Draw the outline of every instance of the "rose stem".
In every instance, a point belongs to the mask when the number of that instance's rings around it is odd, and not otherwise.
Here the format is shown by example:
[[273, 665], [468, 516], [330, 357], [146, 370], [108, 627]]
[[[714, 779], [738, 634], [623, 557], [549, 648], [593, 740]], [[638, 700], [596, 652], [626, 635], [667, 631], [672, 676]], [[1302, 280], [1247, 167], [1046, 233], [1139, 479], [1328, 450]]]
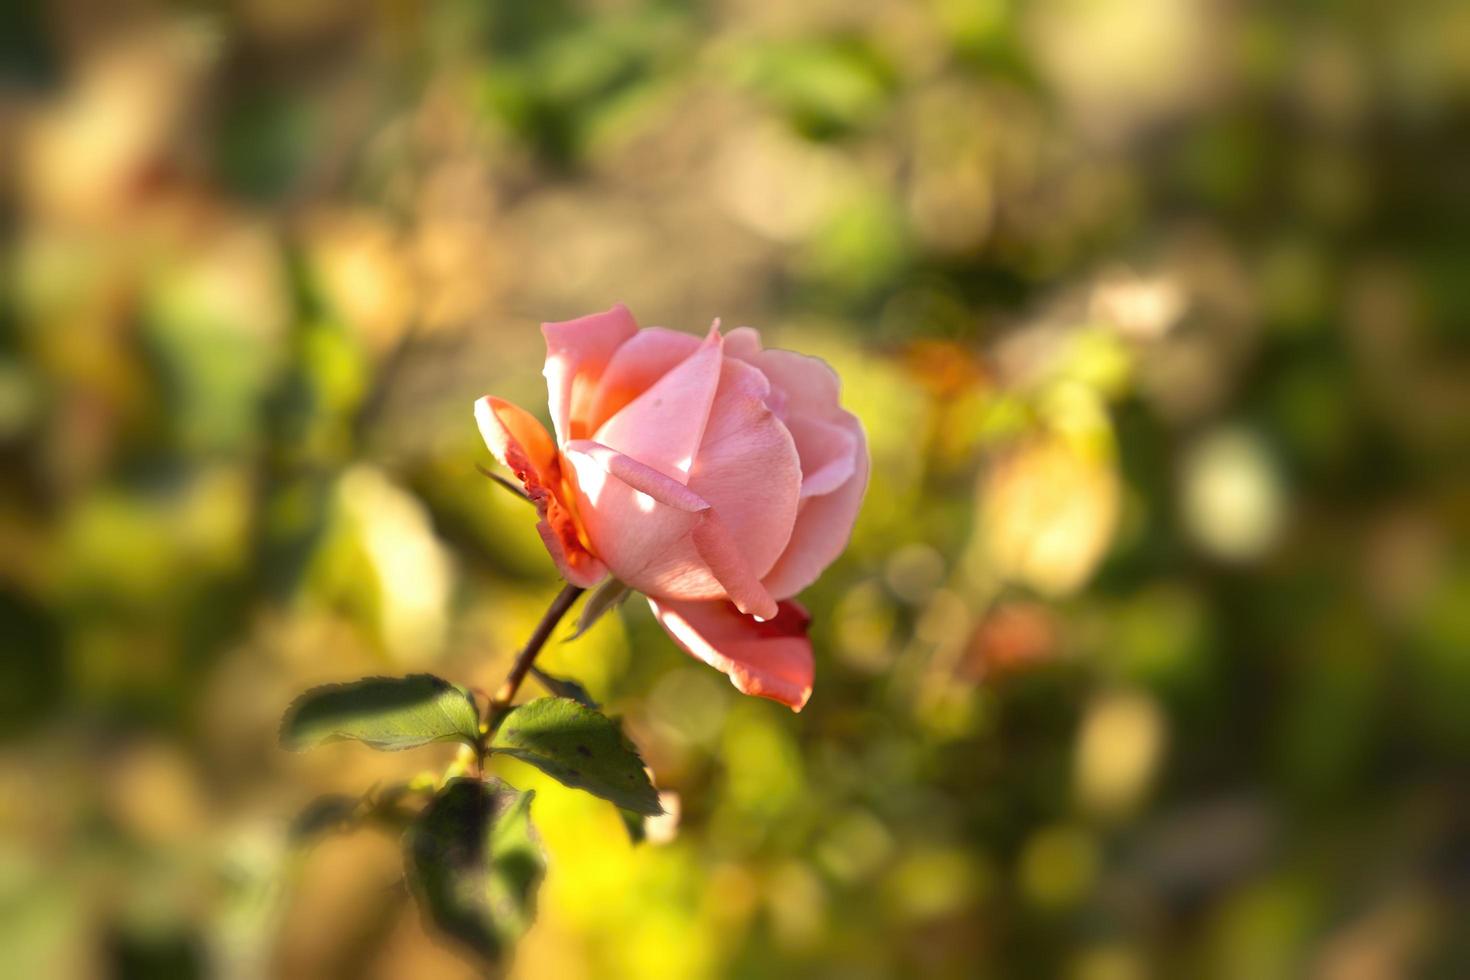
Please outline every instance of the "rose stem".
[[567, 584], [552, 602], [516, 659], [510, 671], [487, 708], [487, 725], [492, 729], [509, 706], [525, 677], [545, 643], [559, 622], [583, 592], [583, 588]]

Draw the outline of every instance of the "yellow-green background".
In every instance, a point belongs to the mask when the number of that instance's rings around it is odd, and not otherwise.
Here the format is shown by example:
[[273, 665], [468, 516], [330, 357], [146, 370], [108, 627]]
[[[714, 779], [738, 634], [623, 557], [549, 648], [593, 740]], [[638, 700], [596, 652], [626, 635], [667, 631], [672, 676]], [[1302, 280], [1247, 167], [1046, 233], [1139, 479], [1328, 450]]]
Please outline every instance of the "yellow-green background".
[[1218, 3], [1211, 0], [772, 0], [131, 3], [21, 0], [0, 24], [0, 976], [456, 977], [474, 967], [426, 936], [403, 889], [397, 841], [368, 830], [294, 852], [288, 822], [311, 798], [443, 769], [451, 749], [380, 755], [349, 744], [291, 757], [273, 741], [281, 709], [313, 682], [424, 670], [491, 688], [557, 586], [525, 507], [481, 478], [471, 400], [493, 392], [544, 412], [538, 323], [627, 303], [642, 322], [702, 332], [714, 316], [831, 360], [871, 438], [874, 479], [850, 549], [804, 597], [815, 617], [816, 692], [803, 714], [747, 698], [674, 648], [637, 603], [544, 658], [618, 711], [680, 813], [634, 850], [612, 808], [508, 764], [501, 775], [538, 791], [534, 816], [551, 855], [540, 918], [513, 963], [516, 977], [1452, 977], [1470, 963], [1470, 551], [1470, 364], [1470, 9], [1461, 3]]

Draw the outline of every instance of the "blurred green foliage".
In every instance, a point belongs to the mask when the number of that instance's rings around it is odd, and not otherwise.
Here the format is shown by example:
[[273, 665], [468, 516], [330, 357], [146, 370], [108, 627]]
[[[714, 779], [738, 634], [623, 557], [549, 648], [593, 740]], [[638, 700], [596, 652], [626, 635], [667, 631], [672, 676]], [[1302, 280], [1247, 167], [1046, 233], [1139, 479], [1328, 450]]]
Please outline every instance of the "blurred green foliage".
[[116, 6], [64, 0], [8, 7], [0, 24], [0, 641], [0, 976], [470, 976], [474, 968], [423, 933], [402, 878], [398, 839], [367, 827], [297, 850], [291, 821], [310, 799], [442, 770], [453, 748], [285, 755], [273, 739], [282, 709], [309, 684], [427, 671], [492, 688], [557, 586], [525, 507], [482, 477], [471, 400], [490, 391], [533, 407], [543, 400], [538, 322], [627, 303], [644, 321], [700, 331], [715, 315], [831, 361], [871, 435], [875, 476], [850, 550], [803, 599], [815, 615], [817, 692], [802, 715], [746, 698], [675, 649], [635, 600], [542, 660], [623, 717], [666, 798], [634, 848], [618, 811], [505, 759], [503, 776], [533, 790], [550, 868], [512, 971], [521, 976], [1450, 977], [1465, 970], [1470, 848], [1470, 509], [1468, 13], [1458, 3], [1223, 5], [1193, 0], [951, 0], [362, 4], [333, 0]]

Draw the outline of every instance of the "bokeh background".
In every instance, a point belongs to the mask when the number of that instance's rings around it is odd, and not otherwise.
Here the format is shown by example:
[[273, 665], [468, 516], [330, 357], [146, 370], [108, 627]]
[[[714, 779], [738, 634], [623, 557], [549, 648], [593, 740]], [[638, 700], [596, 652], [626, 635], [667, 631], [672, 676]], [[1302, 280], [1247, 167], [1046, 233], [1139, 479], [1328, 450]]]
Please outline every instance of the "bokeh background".
[[620, 712], [677, 810], [634, 849], [613, 808], [505, 763], [501, 775], [538, 791], [535, 817], [552, 858], [540, 914], [511, 968], [516, 977], [1325, 977], [1463, 976], [1470, 967], [1470, 357], [1470, 8], [1462, 3], [1222, 3], [1211, 0], [696, 0], [146, 3], [6, 3], [0, 54], [0, 975], [7, 977], [457, 977], [475, 967], [426, 934], [402, 884], [398, 841], [371, 828], [299, 845], [291, 820], [313, 798], [442, 770], [452, 749], [381, 755], [347, 744], [293, 757], [274, 745], [280, 711], [306, 685], [374, 673], [432, 672], [491, 688], [558, 585], [524, 507], [485, 480], [470, 402], [487, 391], [541, 406], [539, 323], [627, 303], [642, 321], [702, 332], [716, 315], [832, 361], [871, 436], [875, 475], [850, 550], [804, 598], [816, 617], [817, 691], [803, 714], [748, 698], [674, 648], [636, 603], [543, 658]]

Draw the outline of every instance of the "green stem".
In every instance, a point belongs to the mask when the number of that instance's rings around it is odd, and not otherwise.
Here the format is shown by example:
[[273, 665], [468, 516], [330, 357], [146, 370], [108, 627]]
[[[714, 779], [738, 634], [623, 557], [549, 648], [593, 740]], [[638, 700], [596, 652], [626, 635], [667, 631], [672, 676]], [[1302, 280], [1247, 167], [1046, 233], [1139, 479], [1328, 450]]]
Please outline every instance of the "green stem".
[[521, 684], [531, 669], [537, 656], [562, 618], [570, 609], [583, 592], [583, 588], [567, 584], [550, 605], [513, 664], [511, 670], [487, 706], [486, 723], [487, 733], [492, 733], [509, 708]]

